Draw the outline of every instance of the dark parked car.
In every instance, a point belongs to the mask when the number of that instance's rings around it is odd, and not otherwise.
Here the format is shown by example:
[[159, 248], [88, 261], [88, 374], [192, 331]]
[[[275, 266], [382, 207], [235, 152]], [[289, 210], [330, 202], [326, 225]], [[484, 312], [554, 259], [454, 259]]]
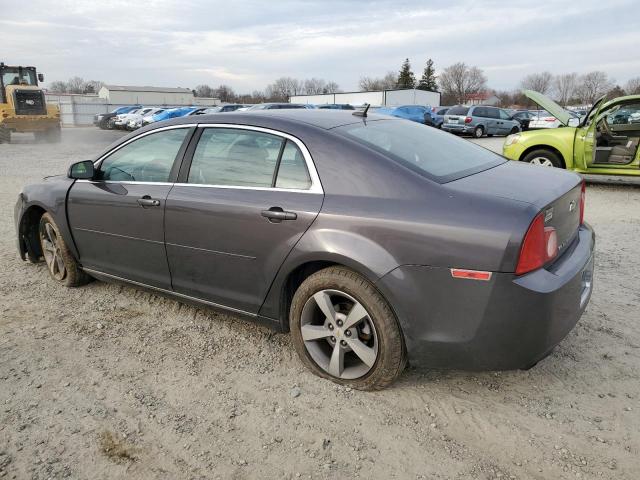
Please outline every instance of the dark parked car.
[[267, 110], [288, 109], [306, 109], [309, 107], [304, 104], [282, 103], [265, 103], [261, 104], [257, 104], [250, 107], [245, 111]]
[[417, 123], [386, 116], [302, 109], [179, 118], [147, 126], [123, 138], [93, 159], [73, 164], [67, 173], [23, 188], [14, 210], [20, 256], [36, 263], [44, 258], [53, 279], [65, 286], [82, 286], [90, 277], [127, 283], [238, 314], [290, 333], [302, 362], [319, 376], [360, 389], [383, 388], [401, 374], [407, 359], [425, 366], [474, 369], [528, 368], [547, 355], [575, 325], [589, 301], [592, 283], [594, 232], [583, 220], [585, 186], [577, 174], [509, 161], [470, 142]]
[[512, 113], [512, 118], [516, 120], [520, 123], [521, 129], [523, 131], [529, 130], [529, 126], [531, 119], [535, 118], [535, 114], [528, 110], [518, 110]]
[[122, 114], [130, 113], [141, 108], [141, 105], [136, 106], [131, 106], [121, 107], [117, 108], [111, 112], [104, 114], [96, 114], [93, 121], [94, 125], [102, 129], [115, 129], [115, 116]]
[[349, 104], [322, 104], [324, 105], [320, 105], [316, 108], [321, 109], [325, 109], [344, 110], [355, 110], [355, 107]]
[[432, 116], [434, 120], [434, 126], [437, 128], [441, 128], [442, 124], [444, 121], [444, 116], [448, 111], [451, 107], [447, 106], [441, 106], [439, 107], [432, 107]]

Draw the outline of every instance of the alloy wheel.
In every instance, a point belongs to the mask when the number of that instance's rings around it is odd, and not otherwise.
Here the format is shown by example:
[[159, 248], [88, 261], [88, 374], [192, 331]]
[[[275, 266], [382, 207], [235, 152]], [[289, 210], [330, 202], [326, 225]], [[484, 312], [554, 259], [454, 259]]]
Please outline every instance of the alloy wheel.
[[40, 233], [42, 249], [45, 261], [54, 279], [61, 281], [66, 277], [66, 269], [60, 248], [60, 241], [51, 223], [46, 223]]
[[530, 164], [548, 167], [552, 167], [554, 166], [552, 162], [549, 158], [543, 157], [535, 157], [530, 160]]
[[366, 375], [375, 364], [378, 356], [378, 336], [372, 319], [362, 304], [349, 294], [337, 290], [327, 289], [316, 292], [308, 299], [303, 308], [300, 323], [301, 333], [307, 353], [317, 365], [330, 375], [342, 379], [355, 379]]

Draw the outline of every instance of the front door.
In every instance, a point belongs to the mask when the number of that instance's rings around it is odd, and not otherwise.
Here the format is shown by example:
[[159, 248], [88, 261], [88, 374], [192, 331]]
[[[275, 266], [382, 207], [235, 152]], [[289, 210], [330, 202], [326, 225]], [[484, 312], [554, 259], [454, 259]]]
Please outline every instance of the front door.
[[263, 129], [233, 126], [203, 128], [188, 171], [183, 170], [179, 181], [168, 195], [165, 221], [167, 253], [172, 274], [173, 289], [177, 292], [248, 313], [257, 313], [282, 262], [316, 217], [323, 202], [322, 190], [310, 156], [301, 142], [288, 136]]
[[144, 135], [118, 148], [100, 161], [94, 180], [77, 180], [70, 190], [68, 202], [68, 215], [72, 233], [78, 249], [83, 267], [153, 286], [170, 289], [171, 284], [164, 243], [164, 214], [166, 198], [172, 186], [171, 177], [176, 159], [180, 157], [190, 129], [183, 127], [163, 130]]
[[589, 168], [608, 168], [613, 171], [620, 169], [638, 168], [638, 149], [640, 142], [640, 100], [617, 103], [610, 105], [598, 112], [595, 116], [587, 136], [591, 153], [585, 147], [585, 154]]

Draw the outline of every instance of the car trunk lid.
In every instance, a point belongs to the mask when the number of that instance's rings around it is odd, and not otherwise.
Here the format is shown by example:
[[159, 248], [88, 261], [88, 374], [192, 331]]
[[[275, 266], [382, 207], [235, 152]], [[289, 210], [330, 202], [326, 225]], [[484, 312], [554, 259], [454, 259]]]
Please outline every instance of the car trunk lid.
[[446, 184], [446, 187], [456, 191], [482, 195], [488, 195], [532, 205], [531, 220], [541, 212], [545, 213], [545, 226], [555, 227], [557, 234], [559, 256], [570, 245], [577, 233], [580, 222], [580, 207], [582, 179], [578, 175], [555, 168], [549, 168], [509, 161], [491, 169], [474, 174]]

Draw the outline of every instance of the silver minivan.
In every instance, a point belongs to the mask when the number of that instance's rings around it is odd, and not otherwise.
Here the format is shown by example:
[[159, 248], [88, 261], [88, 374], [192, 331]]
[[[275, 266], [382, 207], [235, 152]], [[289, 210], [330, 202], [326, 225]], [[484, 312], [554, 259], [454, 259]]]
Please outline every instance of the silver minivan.
[[519, 121], [513, 118], [506, 110], [491, 106], [458, 106], [451, 107], [444, 117], [444, 121], [441, 128], [451, 133], [465, 134], [469, 134], [479, 138], [485, 135], [491, 136], [496, 135], [507, 135], [519, 132], [521, 128]]

